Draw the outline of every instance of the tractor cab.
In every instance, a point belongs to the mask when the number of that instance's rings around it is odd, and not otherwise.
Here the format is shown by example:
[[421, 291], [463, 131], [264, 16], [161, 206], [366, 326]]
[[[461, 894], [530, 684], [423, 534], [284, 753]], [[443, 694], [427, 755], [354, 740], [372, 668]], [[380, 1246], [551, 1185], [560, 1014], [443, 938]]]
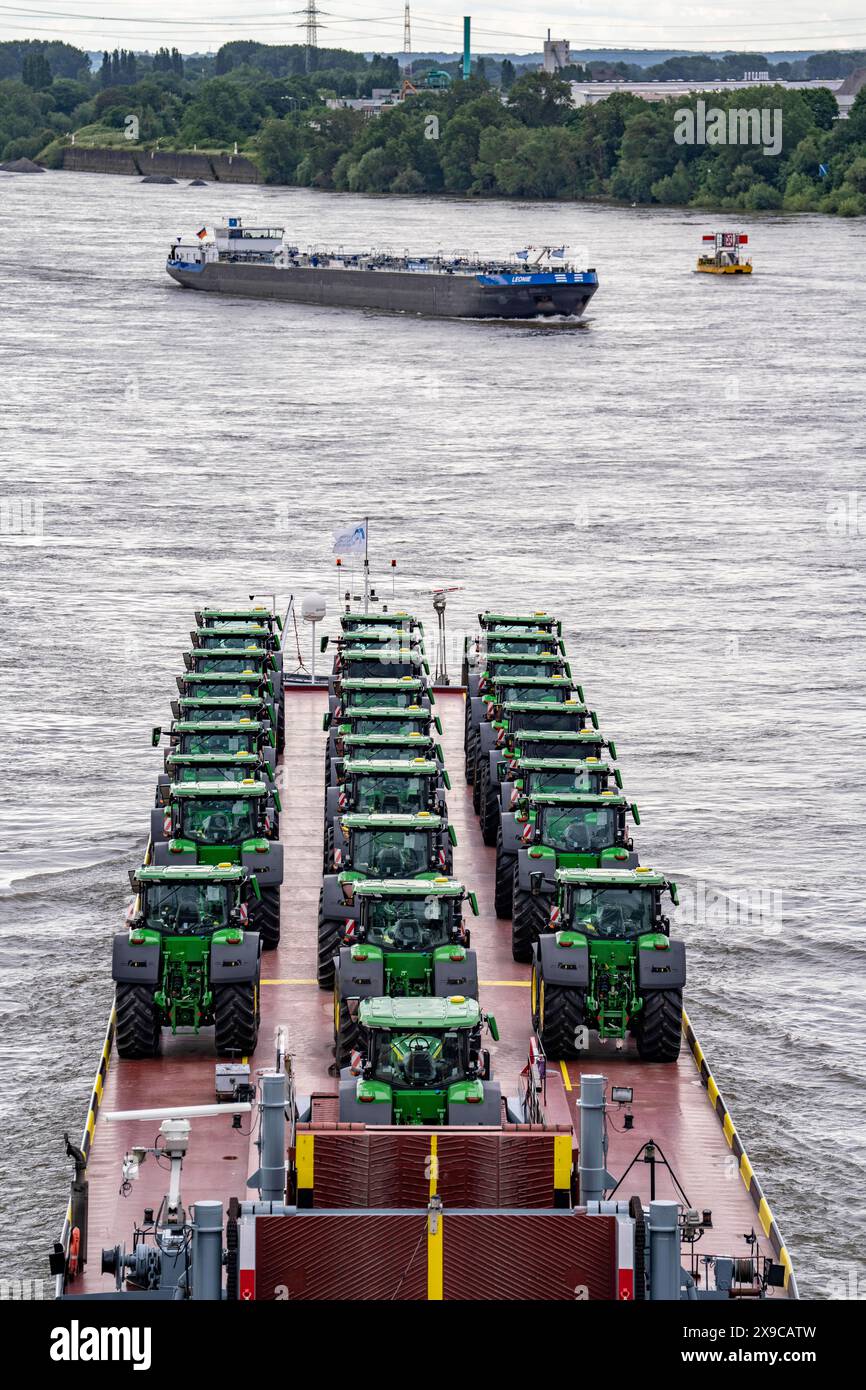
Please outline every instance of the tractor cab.
[[564, 655], [564, 645], [555, 633], [539, 628], [522, 628], [518, 627], [493, 630], [487, 634], [485, 645], [487, 659], [507, 655], [525, 657], [541, 655]]
[[198, 628], [220, 631], [227, 631], [234, 627], [241, 626], [265, 627], [272, 636], [277, 638], [283, 627], [282, 619], [273, 611], [262, 605], [232, 608], [214, 607], [205, 607], [195, 612], [195, 620]]
[[670, 922], [663, 909], [664, 892], [677, 904], [677, 886], [649, 868], [614, 869], [607, 866], [594, 869], [559, 869], [555, 876], [555, 891], [547, 927], [532, 944], [531, 1000], [532, 1022], [547, 1056], [555, 1061], [579, 1057], [588, 1047], [590, 1030], [603, 1042], [614, 1038], [620, 1046], [627, 1037], [634, 1037], [641, 1060], [673, 1063], [679, 1054], [682, 1018], [682, 996], [686, 975], [684, 943], [670, 940]]
[[336, 688], [337, 692], [330, 696], [327, 728], [333, 718], [342, 723], [344, 709], [351, 706], [357, 709], [385, 707], [403, 709], [413, 706], [429, 707], [434, 701], [433, 691], [429, 690], [426, 679], [404, 675], [391, 678], [341, 678]]
[[254, 754], [243, 751], [233, 755], [216, 753], [184, 754], [169, 750], [165, 756], [165, 770], [158, 779], [156, 798], [156, 806], [167, 805], [172, 785], [190, 782], [240, 782], [253, 778], [263, 781], [268, 787], [273, 808], [278, 813], [281, 809], [280, 797], [272, 778], [270, 766]]
[[[263, 756], [267, 761], [275, 742], [275, 736], [270, 728], [256, 720], [243, 719], [233, 724], [207, 720], [199, 721], [174, 721], [169, 728], [170, 746], [166, 753], [166, 759], [174, 752], [185, 755], [220, 754], [234, 756], [243, 753]], [[157, 746], [162, 730], [155, 727], [153, 743]]]
[[584, 731], [590, 722], [595, 730], [598, 726], [595, 714], [579, 699], [569, 698], [553, 703], [531, 697], [506, 701], [498, 708], [497, 717], [493, 722], [494, 742], [500, 747], [505, 746], [508, 735], [526, 730], [552, 732], [567, 732], [578, 733]]
[[334, 867], [338, 869], [344, 882], [347, 870], [355, 878], [406, 878], [427, 874], [435, 876], [451, 869], [451, 847], [457, 842], [454, 831], [441, 816], [422, 811], [414, 813], [350, 813], [341, 818], [333, 856]]
[[548, 653], [540, 654], [514, 653], [492, 654], [488, 652], [483, 664], [483, 669], [478, 679], [478, 695], [492, 690], [499, 683], [507, 680], [511, 677], [541, 677], [546, 679], [555, 676], [560, 679], [562, 676], [571, 677], [571, 669], [569, 664], [561, 655]]
[[361, 1000], [359, 1007], [360, 1043], [351, 1065], [341, 1073], [339, 1117], [341, 1122], [394, 1125], [499, 1125], [503, 1121], [500, 1085], [489, 1080], [489, 1055], [482, 1047], [482, 1028], [486, 1024], [494, 1040], [499, 1037], [494, 1017], [483, 1014], [476, 1000], [459, 995], [444, 997], [377, 997]]
[[272, 653], [263, 647], [252, 645], [247, 647], [195, 648], [182, 654], [187, 671], [198, 674], [217, 673], [225, 673], [235, 675], [255, 675], [261, 677], [275, 668]]
[[[366, 759], [374, 762], [397, 761], [410, 761], [419, 757], [444, 766], [444, 759], [441, 746], [437, 743], [432, 733], [422, 733], [416, 729], [405, 734], [398, 732], [383, 732], [372, 734], [340, 734], [342, 758], [346, 760]], [[344, 763], [335, 764], [337, 782], [342, 779]]]
[[[617, 762], [616, 745], [605, 738], [595, 729], [567, 730], [553, 730], [516, 727], [505, 729], [501, 745], [504, 754], [515, 758], [528, 757], [539, 759], [580, 759]], [[517, 727], [520, 723], [520, 716], [516, 715], [513, 721]], [[513, 722], [509, 714], [508, 723]]]
[[198, 627], [190, 631], [191, 644], [197, 649], [213, 651], [253, 647], [264, 649], [270, 652], [276, 665], [282, 665], [282, 655], [280, 639], [276, 632], [271, 632], [265, 624], [249, 623], [228, 623], [215, 627]]
[[404, 761], [374, 761], [366, 759], [347, 759], [343, 766], [343, 781], [341, 787], [332, 789], [339, 800], [333, 814], [349, 811], [365, 813], [412, 814], [422, 809], [444, 815], [444, 789], [451, 789], [447, 772], [442, 773], [437, 762], [417, 758]]
[[483, 632], [489, 633], [511, 629], [534, 629], [555, 634], [560, 638], [562, 634], [562, 624], [553, 616], [543, 611], [527, 614], [509, 614], [495, 613], [487, 611], [478, 615], [479, 624]]
[[598, 793], [564, 792], [541, 793], [522, 805], [515, 817], [518, 835], [531, 860], [539, 862], [537, 867], [547, 869], [540, 861], [553, 858], [557, 867], [590, 867], [600, 858], [627, 861], [633, 845], [627, 833], [626, 817], [629, 811], [637, 824], [640, 820], [636, 805], [627, 803], [626, 798], [611, 791]]
[[330, 679], [334, 693], [339, 693], [342, 684], [350, 680], [374, 680], [384, 678], [397, 678], [422, 672], [429, 674], [429, 668], [420, 649], [406, 645], [386, 645], [373, 650], [365, 648], [346, 647], [336, 656], [334, 673]]
[[329, 713], [324, 716], [325, 728], [331, 728], [333, 743], [336, 751], [341, 751], [345, 736], [372, 737], [382, 735], [407, 737], [413, 735], [428, 736], [432, 724], [441, 736], [441, 722], [438, 718], [432, 718], [428, 707], [417, 704], [411, 704], [401, 707], [380, 704], [372, 705], [362, 705], [351, 703], [346, 705], [335, 721]]
[[523, 700], [547, 704], [561, 704], [573, 698], [575, 690], [579, 701], [583, 702], [582, 687], [573, 687], [570, 676], [553, 672], [549, 674], [521, 675], [512, 674], [507, 670], [498, 670], [485, 681], [484, 690], [480, 696], [478, 710], [479, 722], [499, 717], [502, 706], [506, 703]]
[[236, 725], [245, 721], [261, 724], [266, 729], [273, 730], [275, 726], [275, 711], [270, 703], [251, 694], [239, 696], [184, 696], [171, 702], [171, 710], [175, 721], [182, 723], [204, 722]]
[[256, 895], [257, 883], [250, 871], [238, 865], [221, 864], [213, 866], [199, 865], [180, 868], [147, 866], [130, 872], [130, 884], [138, 896], [130, 926], [133, 934], [152, 932], [167, 936], [209, 936], [216, 932], [245, 926], [248, 916], [247, 903]]
[[529, 799], [546, 792], [600, 792], [607, 789], [612, 774], [618, 787], [622, 786], [621, 774], [607, 763], [592, 757], [579, 761], [553, 758], [515, 757], [496, 764], [500, 777], [503, 809], [516, 808], [523, 798]]
[[355, 631], [398, 629], [404, 639], [413, 640], [416, 634], [423, 641], [424, 631], [422, 622], [415, 616], [403, 610], [396, 610], [391, 612], [385, 611], [374, 613], [343, 612], [340, 617], [341, 631], [347, 638]]
[[189, 672], [176, 678], [179, 695], [192, 698], [258, 698], [273, 701], [275, 693], [273, 682], [268, 674], [248, 669], [242, 672]]
[[396, 622], [393, 626], [367, 627], [352, 628], [340, 635], [336, 641], [335, 667], [339, 662], [342, 652], [347, 649], [370, 651], [374, 652], [385, 647], [409, 647], [417, 650], [421, 646], [420, 639], [407, 628], [400, 627]]

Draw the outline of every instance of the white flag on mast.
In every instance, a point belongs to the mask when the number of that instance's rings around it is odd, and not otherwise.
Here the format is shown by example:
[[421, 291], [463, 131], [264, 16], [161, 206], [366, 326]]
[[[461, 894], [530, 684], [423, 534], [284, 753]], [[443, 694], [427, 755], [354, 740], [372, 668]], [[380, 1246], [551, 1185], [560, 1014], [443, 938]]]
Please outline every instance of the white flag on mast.
[[367, 529], [366, 522], [349, 524], [334, 533], [333, 553], [343, 555], [362, 552], [366, 549], [367, 537]]

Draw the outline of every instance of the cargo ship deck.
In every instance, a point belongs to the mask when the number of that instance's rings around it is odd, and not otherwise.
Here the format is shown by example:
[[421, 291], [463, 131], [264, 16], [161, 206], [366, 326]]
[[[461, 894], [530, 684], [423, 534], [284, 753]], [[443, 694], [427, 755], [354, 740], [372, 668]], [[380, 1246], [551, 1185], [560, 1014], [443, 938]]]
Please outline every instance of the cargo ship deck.
[[[576, 1131], [580, 1130], [576, 1106], [581, 1072], [602, 1073], [612, 1085], [634, 1087], [633, 1128], [625, 1130], [622, 1112], [610, 1106], [608, 1169], [618, 1177], [650, 1139], [667, 1159], [693, 1208], [712, 1210], [712, 1226], [694, 1248], [696, 1253], [746, 1257], [752, 1252], [744, 1237], [755, 1232], [757, 1251], [786, 1266], [788, 1288], [768, 1290], [777, 1297], [796, 1296], [796, 1283], [781, 1237], [690, 1025], [684, 1019], [685, 1039], [677, 1065], [641, 1064], [632, 1052], [599, 1047], [581, 1063], [555, 1064]], [[286, 732], [281, 829], [286, 865], [280, 947], [263, 958], [262, 1025], [252, 1066], [272, 1067], [274, 1030], [284, 1025], [299, 1091], [307, 1093], [337, 1089], [332, 1066], [332, 999], [316, 985], [316, 922], [321, 877], [326, 689], [290, 686], [286, 691]], [[159, 1121], [109, 1121], [106, 1112], [213, 1102], [215, 1062], [212, 1034], [164, 1036], [163, 1053], [156, 1061], [132, 1062], [109, 1056], [110, 1026], [87, 1126], [89, 1201], [88, 1267], [72, 1287], [76, 1293], [110, 1289], [111, 1279], [100, 1274], [100, 1248], [130, 1242], [144, 1207], [158, 1209], [166, 1189], [166, 1172], [150, 1157], [126, 1197], [121, 1192], [121, 1159], [132, 1146], [153, 1144]], [[528, 968], [511, 960], [509, 923], [496, 919], [493, 910], [494, 850], [484, 846], [463, 773], [463, 691], [437, 689], [436, 710], [443, 722], [443, 747], [453, 786], [447, 804], [458, 836], [453, 872], [477, 892], [481, 916], [471, 920], [472, 944], [478, 953], [482, 1004], [496, 1016], [502, 1042], [492, 1045], [494, 1073], [508, 1094], [517, 1090], [517, 1076], [526, 1061], [529, 1033]], [[183, 1200], [187, 1210], [195, 1200], [247, 1197], [246, 1178], [259, 1166], [249, 1114], [237, 1130], [228, 1116], [195, 1119], [183, 1173]], [[637, 1161], [616, 1196], [650, 1198], [650, 1164]], [[656, 1165], [656, 1197], [680, 1200], [668, 1169]]]

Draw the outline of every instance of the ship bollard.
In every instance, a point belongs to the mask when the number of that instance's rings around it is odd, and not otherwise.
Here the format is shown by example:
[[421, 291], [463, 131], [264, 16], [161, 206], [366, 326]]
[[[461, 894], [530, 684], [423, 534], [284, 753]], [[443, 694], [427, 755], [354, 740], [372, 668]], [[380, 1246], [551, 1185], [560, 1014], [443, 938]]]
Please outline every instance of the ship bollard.
[[599, 1075], [583, 1074], [580, 1081], [580, 1096], [577, 1103], [580, 1114], [579, 1181], [579, 1203], [585, 1207], [589, 1201], [601, 1201], [606, 1190], [613, 1186], [613, 1180], [606, 1169], [605, 1100], [606, 1077]]
[[223, 1210], [221, 1202], [214, 1200], [201, 1200], [192, 1205], [192, 1299], [199, 1301], [220, 1301], [222, 1294]]
[[650, 1253], [650, 1299], [654, 1301], [678, 1301], [680, 1297], [680, 1263], [678, 1218], [679, 1210], [677, 1202], [668, 1200], [657, 1200], [650, 1203], [649, 1217]]

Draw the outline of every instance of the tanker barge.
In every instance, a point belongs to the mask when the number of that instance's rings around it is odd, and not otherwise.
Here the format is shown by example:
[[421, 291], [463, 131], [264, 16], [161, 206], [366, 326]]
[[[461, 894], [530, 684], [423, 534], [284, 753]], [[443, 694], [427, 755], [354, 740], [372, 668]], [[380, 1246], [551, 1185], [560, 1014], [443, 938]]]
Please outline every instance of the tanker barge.
[[410, 256], [381, 251], [351, 253], [341, 250], [300, 249], [286, 242], [283, 228], [244, 228], [241, 218], [229, 218], [224, 226], [216, 226], [212, 235], [203, 227], [194, 238], [173, 243], [166, 262], [167, 273], [181, 286], [202, 291], [322, 306], [363, 309], [439, 317], [523, 319], [582, 316], [599, 283], [595, 269], [580, 270], [565, 260], [565, 248], [529, 249], [508, 260], [488, 260], [467, 256]]
[[[797, 1298], [796, 1279], [782, 1236], [687, 1015], [682, 1015], [682, 1044], [668, 1063], [647, 1062], [630, 1039], [617, 1049], [592, 1036], [577, 1059], [551, 1061], [530, 1036], [530, 974], [513, 956], [508, 926], [494, 913], [496, 853], [484, 843], [463, 771], [468, 686], [430, 681], [421, 626], [403, 614], [381, 612], [360, 616], [350, 639], [375, 662], [411, 661], [403, 701], [393, 675], [368, 682], [347, 663], [345, 625], [328, 683], [280, 677], [270, 727], [285, 729], [279, 840], [287, 869], [281, 888], [277, 945], [261, 959], [259, 1046], [228, 1061], [216, 1057], [212, 1031], [164, 1028], [153, 1056], [130, 1058], [120, 990], [109, 1020], [81, 1144], [68, 1148], [76, 1169], [66, 1218], [50, 1259], [58, 1298], [201, 1298], [254, 1301], [362, 1299], [423, 1300], [610, 1301]], [[328, 801], [321, 760], [327, 746], [328, 783], [364, 738], [377, 749], [361, 770], [379, 775], [383, 751], [427, 737], [416, 725], [425, 723], [430, 737], [414, 766], [429, 777], [437, 808], [412, 818], [417, 827], [448, 826], [422, 877], [443, 894], [466, 884], [479, 914], [442, 949], [437, 958], [461, 994], [419, 1002], [411, 1041], [418, 1060], [430, 1063], [431, 1004], [443, 1005], [457, 1033], [462, 1019], [479, 1020], [467, 967], [471, 955], [492, 1041], [466, 1079], [449, 1090], [448, 1120], [393, 1110], [390, 1123], [377, 1114], [389, 1089], [356, 1061], [337, 1074], [334, 1051], [342, 994], [323, 992], [321, 829]], [[377, 954], [357, 913], [358, 891], [347, 895], [339, 964], [369, 975]], [[195, 640], [222, 644], [233, 662], [250, 627], [214, 636], [197, 612]], [[536, 629], [504, 618], [514, 647], [531, 637], [556, 648], [555, 624]], [[380, 1030], [410, 999], [374, 999]], [[344, 808], [354, 792], [343, 767], [338, 822], [358, 823]], [[147, 861], [158, 862], [161, 810], [152, 817]], [[395, 651], [381, 646], [381, 632], [397, 624], [406, 636]], [[342, 863], [356, 883], [363, 853], [357, 842]], [[222, 728], [235, 739], [244, 721], [230, 722], [226, 699]], [[354, 974], [348, 993], [381, 988]], [[226, 624], [250, 619], [240, 610], [217, 610]], [[214, 699], [201, 731], [217, 730]], [[324, 867], [341, 863], [332, 843]], [[358, 723], [344, 733], [352, 701]], [[266, 748], [278, 744], [257, 721]], [[402, 878], [387, 890], [408, 897]], [[181, 843], [162, 840], [172, 855]]]

